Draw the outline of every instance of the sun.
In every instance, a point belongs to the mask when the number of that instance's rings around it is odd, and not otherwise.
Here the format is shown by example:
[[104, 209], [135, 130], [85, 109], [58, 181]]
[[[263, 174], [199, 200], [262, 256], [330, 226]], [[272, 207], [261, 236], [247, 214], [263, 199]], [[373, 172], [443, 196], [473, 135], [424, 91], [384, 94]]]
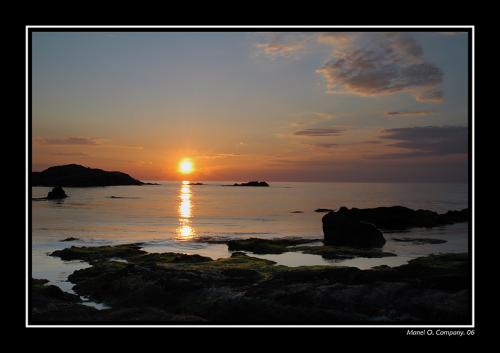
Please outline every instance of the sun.
[[191, 174], [194, 170], [194, 165], [192, 161], [188, 158], [185, 158], [179, 162], [178, 169], [179, 172], [183, 174]]

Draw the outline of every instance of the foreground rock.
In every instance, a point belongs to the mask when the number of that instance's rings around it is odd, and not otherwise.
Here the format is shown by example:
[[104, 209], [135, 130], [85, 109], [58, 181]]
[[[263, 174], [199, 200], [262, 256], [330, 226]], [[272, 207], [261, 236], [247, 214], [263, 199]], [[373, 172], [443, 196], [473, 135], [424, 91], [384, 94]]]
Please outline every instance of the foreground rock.
[[380, 231], [373, 225], [360, 220], [349, 213], [346, 208], [341, 208], [338, 212], [328, 212], [322, 219], [325, 245], [349, 246], [358, 248], [381, 247], [385, 244], [385, 239], [381, 231]]
[[53, 285], [47, 285], [48, 281], [44, 279], [31, 279], [31, 316], [30, 321], [37, 324], [59, 322], [71, 322], [75, 321], [80, 322], [87, 322], [90, 324], [98, 322], [129, 321], [146, 321], [177, 322], [199, 322], [205, 319], [190, 315], [182, 315], [169, 313], [159, 309], [147, 306], [143, 306], [134, 308], [122, 308], [99, 310], [82, 304], [81, 300], [78, 296], [64, 292], [59, 288]]
[[131, 177], [127, 174], [115, 171], [106, 171], [99, 169], [90, 168], [75, 164], [68, 164], [70, 165], [55, 166], [47, 169], [41, 172], [31, 172], [31, 186], [52, 186], [75, 187], [112, 186], [113, 185], [144, 185], [144, 183]]
[[[169, 313], [184, 318], [196, 318], [214, 323], [273, 324], [316, 324], [369, 323], [374, 321], [446, 324], [465, 324], [470, 322], [469, 288], [468, 259], [467, 254], [443, 254], [412, 260], [409, 264], [393, 268], [383, 266], [370, 270], [360, 270], [356, 268], [323, 266], [289, 268], [275, 265], [272, 261], [251, 257], [239, 252], [234, 252], [230, 258], [214, 260], [206, 258], [193, 261], [192, 255], [174, 254], [123, 254], [128, 263], [115, 261], [109, 257], [113, 251], [100, 246], [93, 251], [91, 267], [76, 271], [69, 278], [78, 294], [109, 305], [116, 311], [125, 310], [128, 314], [114, 316], [117, 321], [144, 320], [140, 308], [154, 308], [153, 312]], [[89, 250], [79, 251], [73, 249], [73, 254], [81, 254], [82, 259], [88, 259]], [[50, 321], [50, 310], [43, 318]], [[72, 320], [81, 320], [80, 316], [75, 314]]]
[[112, 246], [84, 247], [78, 247], [74, 246], [60, 250], [54, 251], [49, 255], [59, 257], [63, 260], [83, 260], [90, 263], [105, 260], [113, 259], [117, 258], [126, 260], [131, 263], [142, 265], [160, 262], [179, 263], [177, 262], [188, 263], [212, 261], [210, 258], [197, 255], [188, 255], [176, 253], [148, 253], [140, 248], [140, 243], [127, 244]]
[[433, 211], [420, 209], [416, 210], [400, 206], [393, 206], [391, 207], [382, 207], [361, 209], [355, 208], [349, 209], [345, 207], [341, 207], [337, 213], [341, 212], [344, 215], [356, 220], [371, 223], [380, 229], [393, 230], [402, 230], [414, 227], [433, 227], [469, 221], [470, 215], [469, 209], [465, 209], [458, 211], [449, 211], [443, 214], [439, 214]]
[[67, 198], [67, 196], [65, 192], [61, 186], [56, 186], [58, 187], [54, 187], [49, 193], [48, 192], [47, 199], [62, 199]]

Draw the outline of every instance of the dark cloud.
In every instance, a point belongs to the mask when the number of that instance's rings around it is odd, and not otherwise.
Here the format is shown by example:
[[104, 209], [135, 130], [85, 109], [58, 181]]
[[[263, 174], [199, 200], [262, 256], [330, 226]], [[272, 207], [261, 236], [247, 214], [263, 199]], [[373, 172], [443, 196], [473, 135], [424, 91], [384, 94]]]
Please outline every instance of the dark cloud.
[[69, 137], [65, 138], [42, 138], [38, 139], [39, 143], [46, 145], [80, 145], [93, 146], [100, 145], [100, 143], [97, 139], [93, 138], [77, 137]]
[[408, 152], [386, 154], [376, 156], [376, 158], [398, 158], [415, 157], [438, 156], [461, 154], [468, 154], [468, 128], [461, 126], [426, 126], [424, 127], [396, 128], [384, 130], [381, 138], [386, 140], [398, 141], [386, 145], [409, 150]]
[[430, 115], [434, 114], [434, 111], [422, 110], [418, 111], [393, 111], [385, 112], [385, 115], [388, 116], [423, 116]]
[[316, 143], [314, 144], [310, 144], [311, 146], [320, 148], [325, 149], [333, 148], [339, 146], [339, 144], [335, 143]]
[[410, 33], [385, 32], [322, 32], [318, 33], [277, 33], [271, 35], [263, 42], [256, 45], [259, 50], [270, 57], [287, 56], [306, 51], [306, 48], [313, 48], [315, 44], [320, 44], [331, 48], [329, 60], [316, 71], [325, 78], [329, 93], [348, 93], [366, 96], [384, 95], [404, 92], [414, 95], [417, 101], [428, 102], [441, 102], [443, 98], [442, 86], [443, 74], [439, 68], [426, 60], [422, 47]]
[[341, 129], [327, 128], [317, 128], [313, 129], [308, 129], [297, 131], [293, 135], [300, 136], [320, 137], [323, 136], [334, 136], [339, 135], [345, 131]]
[[55, 153], [51, 153], [51, 155], [58, 156], [88, 156], [88, 154], [76, 152], [53, 152]]
[[99, 138], [75, 137], [68, 137], [64, 138], [36, 138], [35, 141], [41, 145], [54, 146], [70, 145], [79, 146], [95, 146], [108, 148], [129, 149], [143, 149], [143, 146], [135, 145], [130, 145], [112, 144], [107, 140]]
[[441, 87], [443, 75], [440, 69], [425, 60], [422, 49], [415, 39], [408, 34], [400, 33], [386, 33], [384, 34], [368, 34], [369, 38], [354, 41], [348, 45], [336, 47], [334, 51], [334, 58], [328, 61], [317, 71], [324, 76], [330, 93], [344, 92], [367, 96], [372, 96], [405, 92], [413, 94], [418, 101], [441, 102], [443, 95]]

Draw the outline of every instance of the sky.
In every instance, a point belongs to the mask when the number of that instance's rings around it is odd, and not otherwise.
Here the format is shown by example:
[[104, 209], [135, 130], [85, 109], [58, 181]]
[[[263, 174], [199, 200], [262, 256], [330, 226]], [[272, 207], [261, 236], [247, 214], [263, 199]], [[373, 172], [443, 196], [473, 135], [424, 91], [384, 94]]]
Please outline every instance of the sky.
[[41, 171], [51, 166], [74, 163], [101, 169], [122, 171], [142, 180], [178, 180], [187, 178], [178, 172], [178, 162], [190, 157], [195, 167], [190, 180], [268, 181], [417, 182], [468, 182], [468, 37], [466, 33], [448, 32], [32, 32], [32, 171]]

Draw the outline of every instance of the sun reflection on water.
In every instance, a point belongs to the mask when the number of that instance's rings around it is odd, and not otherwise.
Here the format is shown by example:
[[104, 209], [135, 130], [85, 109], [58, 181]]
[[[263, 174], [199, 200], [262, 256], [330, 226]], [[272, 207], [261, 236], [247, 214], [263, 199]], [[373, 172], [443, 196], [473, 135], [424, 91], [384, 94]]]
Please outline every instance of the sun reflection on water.
[[191, 190], [191, 186], [189, 185], [189, 181], [183, 181], [180, 190], [179, 197], [180, 201], [178, 210], [179, 212], [179, 226], [176, 231], [178, 239], [187, 240], [193, 238], [195, 235], [195, 231], [191, 224], [192, 213]]

